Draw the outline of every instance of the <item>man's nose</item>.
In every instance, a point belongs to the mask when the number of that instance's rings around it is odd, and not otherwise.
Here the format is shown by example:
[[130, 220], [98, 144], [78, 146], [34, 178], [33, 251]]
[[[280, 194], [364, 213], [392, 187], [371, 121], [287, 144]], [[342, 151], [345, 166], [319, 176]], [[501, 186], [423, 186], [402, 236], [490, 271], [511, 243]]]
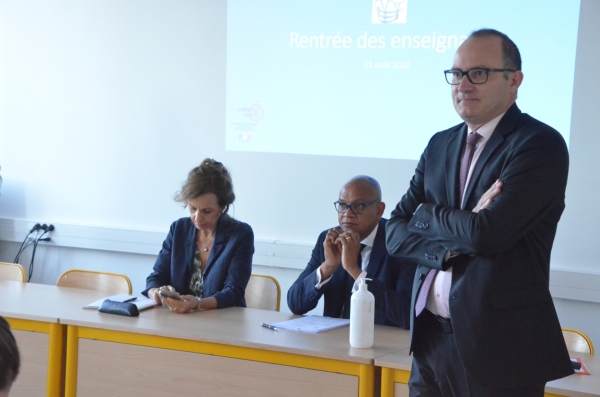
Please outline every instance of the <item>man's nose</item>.
[[348, 206], [346, 210], [343, 214], [346, 217], [355, 217], [356, 215], [352, 210], [350, 206]]
[[469, 91], [473, 89], [474, 85], [470, 82], [466, 74], [462, 77], [462, 79], [458, 86], [458, 91], [463, 92]]

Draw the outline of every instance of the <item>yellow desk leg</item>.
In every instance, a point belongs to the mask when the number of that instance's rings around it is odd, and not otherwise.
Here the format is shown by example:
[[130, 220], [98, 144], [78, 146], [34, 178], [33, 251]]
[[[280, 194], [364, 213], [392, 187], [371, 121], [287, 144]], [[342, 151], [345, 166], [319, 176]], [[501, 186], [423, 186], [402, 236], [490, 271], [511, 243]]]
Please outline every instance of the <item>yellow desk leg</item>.
[[381, 397], [394, 397], [394, 369], [382, 367], [381, 392]]
[[69, 325], [67, 331], [66, 367], [65, 384], [65, 397], [76, 397], [77, 391], [77, 377], [78, 355], [78, 328], [74, 326]]
[[375, 369], [373, 365], [360, 364], [359, 375], [359, 397], [373, 397], [374, 391], [374, 377]]
[[65, 327], [57, 323], [51, 323], [49, 327], [48, 370], [47, 389], [47, 397], [59, 397], [62, 395], [61, 390], [62, 385], [63, 351], [63, 340]]

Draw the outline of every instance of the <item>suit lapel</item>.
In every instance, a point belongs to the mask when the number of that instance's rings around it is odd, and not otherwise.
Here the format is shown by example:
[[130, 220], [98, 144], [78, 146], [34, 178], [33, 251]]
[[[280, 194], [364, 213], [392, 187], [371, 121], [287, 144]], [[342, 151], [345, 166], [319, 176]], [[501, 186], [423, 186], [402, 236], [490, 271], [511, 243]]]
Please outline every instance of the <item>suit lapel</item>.
[[208, 262], [204, 272], [204, 277], [206, 277], [211, 268], [225, 248], [227, 240], [227, 236], [225, 232], [227, 220], [225, 219], [226, 215], [222, 215], [218, 221], [216, 233], [214, 239], [213, 246], [209, 255]]
[[460, 208], [459, 176], [460, 160], [462, 154], [462, 150], [465, 144], [467, 127], [464, 123], [463, 126], [455, 131], [450, 137], [446, 151], [445, 164], [446, 180], [447, 202], [454, 208]]
[[485, 146], [473, 170], [469, 184], [467, 187], [465, 194], [464, 202], [467, 203], [471, 195], [481, 176], [486, 164], [497, 149], [500, 146], [505, 142], [506, 136], [514, 131], [517, 120], [521, 113], [516, 104], [513, 104], [506, 113], [504, 117], [500, 121]]
[[197, 230], [193, 223], [191, 223], [191, 227], [188, 233], [187, 239], [187, 243], [185, 245], [185, 262], [187, 265], [188, 270], [188, 274], [191, 276], [195, 271], [194, 266], [194, 259], [195, 251], [197, 246], [196, 241], [197, 234]]

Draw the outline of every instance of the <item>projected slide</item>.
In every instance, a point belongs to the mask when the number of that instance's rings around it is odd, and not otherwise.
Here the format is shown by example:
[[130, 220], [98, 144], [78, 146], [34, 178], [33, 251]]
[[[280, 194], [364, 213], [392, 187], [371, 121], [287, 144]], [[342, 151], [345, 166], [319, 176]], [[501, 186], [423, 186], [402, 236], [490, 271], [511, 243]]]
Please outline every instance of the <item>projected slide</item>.
[[451, 68], [455, 50], [471, 31], [484, 27], [494, 28], [507, 33], [520, 48], [523, 60], [524, 80], [517, 103], [522, 110], [560, 130], [568, 143], [579, 11], [579, 1], [507, 0], [500, 2], [429, 0], [302, 0], [228, 0], [227, 41], [226, 150], [405, 159], [418, 159], [431, 136], [436, 132], [462, 122], [452, 107], [450, 86], [444, 79], [443, 70]]

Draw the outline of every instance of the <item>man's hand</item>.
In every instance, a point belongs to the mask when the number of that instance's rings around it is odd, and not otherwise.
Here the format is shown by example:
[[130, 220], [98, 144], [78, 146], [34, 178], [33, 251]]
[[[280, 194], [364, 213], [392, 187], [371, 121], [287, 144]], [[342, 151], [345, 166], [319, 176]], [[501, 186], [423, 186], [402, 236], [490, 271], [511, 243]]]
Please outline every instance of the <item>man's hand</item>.
[[491, 205], [495, 197], [500, 194], [503, 184], [499, 179], [482, 195], [477, 205], [473, 208], [472, 212], [477, 213], [481, 210], [485, 209]]
[[342, 246], [342, 250], [341, 261], [344, 268], [355, 280], [358, 278], [362, 271], [357, 262], [357, 259], [360, 254], [360, 237], [358, 233], [350, 232], [344, 232], [338, 236], [337, 240]]
[[342, 247], [340, 242], [338, 242], [338, 237], [344, 232], [338, 228], [332, 228], [327, 234], [323, 244], [324, 248], [325, 260], [320, 267], [321, 276], [321, 280], [326, 280], [335, 272], [342, 262]]

